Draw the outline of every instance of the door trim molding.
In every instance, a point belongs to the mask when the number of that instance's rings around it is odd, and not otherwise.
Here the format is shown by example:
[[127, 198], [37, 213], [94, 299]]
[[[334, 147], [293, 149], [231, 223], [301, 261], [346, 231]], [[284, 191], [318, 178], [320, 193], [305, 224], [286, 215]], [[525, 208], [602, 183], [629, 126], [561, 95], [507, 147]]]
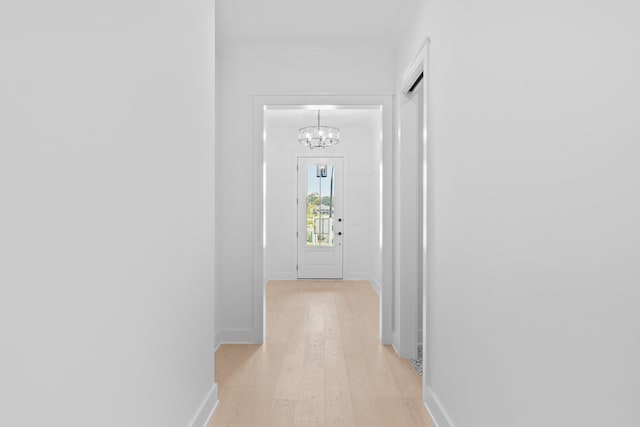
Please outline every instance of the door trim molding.
[[[428, 133], [429, 127], [429, 98], [430, 94], [429, 83], [429, 47], [431, 41], [429, 37], [424, 37], [415, 57], [408, 65], [397, 86], [398, 101], [409, 94], [419, 76], [423, 75], [422, 94], [423, 98], [422, 109], [422, 128], [417, 143], [422, 145], [422, 168], [418, 168], [423, 174], [419, 189], [423, 200], [422, 217], [418, 219], [422, 225], [422, 234], [420, 244], [422, 257], [419, 261], [422, 265], [423, 274], [421, 286], [423, 295], [422, 302], [423, 318], [421, 327], [422, 331], [423, 356], [423, 401], [427, 407], [433, 409], [435, 400], [431, 397], [430, 389], [428, 388], [429, 372], [430, 339], [429, 334], [429, 307], [431, 267], [432, 250], [429, 244], [432, 233], [432, 213], [433, 209], [431, 186], [430, 174], [429, 139]], [[413, 339], [417, 338], [418, 328], [417, 313], [401, 311], [400, 315], [411, 317], [400, 323], [414, 326], [404, 335]], [[401, 299], [416, 298], [417, 294], [403, 295], [407, 290], [400, 287]], [[398, 133], [402, 135], [402, 122], [398, 120]], [[401, 143], [399, 135], [397, 143]]]
[[362, 106], [381, 105], [383, 109], [382, 124], [382, 148], [383, 194], [381, 254], [382, 264], [380, 318], [380, 336], [383, 344], [390, 344], [392, 340], [392, 321], [391, 300], [393, 220], [392, 213], [393, 165], [393, 115], [394, 95], [386, 93], [372, 93], [368, 94], [252, 94], [252, 110], [251, 115], [253, 147], [252, 187], [253, 211], [252, 225], [253, 245], [251, 257], [253, 287], [252, 285], [253, 316], [252, 323], [257, 343], [264, 343], [265, 329], [265, 292], [266, 280], [264, 268], [265, 219], [263, 194], [265, 185], [264, 174], [264, 152], [265, 148], [264, 127], [264, 111], [269, 106], [334, 105], [344, 108]]

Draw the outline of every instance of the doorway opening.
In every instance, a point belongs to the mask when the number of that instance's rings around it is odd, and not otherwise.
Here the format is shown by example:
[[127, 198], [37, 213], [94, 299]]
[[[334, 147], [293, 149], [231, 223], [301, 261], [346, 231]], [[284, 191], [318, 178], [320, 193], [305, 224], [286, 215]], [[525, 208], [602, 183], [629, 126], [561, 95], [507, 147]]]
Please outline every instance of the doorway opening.
[[425, 308], [422, 303], [424, 290], [422, 284], [425, 283], [426, 263], [422, 261], [426, 259], [426, 222], [427, 206], [426, 187], [427, 183], [426, 166], [426, 144], [423, 144], [421, 140], [422, 131], [424, 128], [424, 90], [423, 74], [420, 74], [416, 82], [409, 91], [409, 95], [414, 101], [417, 120], [416, 125], [418, 140], [418, 157], [419, 161], [418, 174], [421, 179], [418, 194], [418, 235], [421, 239], [419, 246], [418, 277], [418, 310], [417, 335], [416, 333], [417, 344], [416, 357], [411, 361], [418, 374], [422, 377], [424, 371], [423, 356], [424, 352], [423, 337], [424, 312]]
[[[276, 106], [268, 105], [264, 111], [264, 225], [264, 280], [325, 279], [368, 280], [376, 284], [381, 282], [381, 262], [380, 229], [382, 225], [380, 164], [382, 150], [380, 136], [382, 113], [380, 106]], [[296, 140], [296, 131], [316, 115], [316, 109], [322, 110], [323, 121], [341, 129], [341, 142], [328, 148], [310, 149]]]
[[[400, 288], [400, 300], [407, 303], [400, 315], [400, 321], [404, 327], [400, 334], [400, 348], [409, 354], [422, 378], [424, 402], [430, 407], [429, 378], [429, 286], [433, 273], [431, 260], [433, 253], [429, 243], [432, 237], [433, 183], [431, 167], [431, 146], [428, 142], [428, 128], [429, 66], [428, 57], [430, 40], [427, 36], [418, 50], [416, 57], [406, 68], [399, 85], [397, 107], [398, 117], [399, 161], [408, 162], [409, 174], [399, 173], [400, 187], [407, 183], [411, 186], [406, 193], [399, 193], [400, 199], [398, 217], [402, 225], [410, 224], [408, 230], [400, 228], [398, 240], [400, 254], [413, 252], [417, 255], [411, 258], [408, 268], [412, 273], [405, 277], [400, 274], [399, 279], [408, 279]], [[406, 195], [417, 200], [413, 204], [407, 201]]]
[[[261, 332], [254, 342], [263, 342], [265, 326], [265, 287], [270, 280], [295, 280], [300, 278], [368, 280], [380, 295], [380, 335], [382, 343], [390, 343], [390, 297], [384, 295], [390, 290], [391, 268], [391, 205], [392, 97], [388, 95], [299, 95], [286, 96], [254, 96], [254, 236], [261, 237], [254, 240], [253, 264], [254, 272], [254, 330]], [[318, 110], [322, 111], [322, 121], [341, 129], [340, 143], [328, 148], [311, 150], [297, 141], [298, 129], [315, 120]], [[318, 267], [326, 268], [319, 273]]]

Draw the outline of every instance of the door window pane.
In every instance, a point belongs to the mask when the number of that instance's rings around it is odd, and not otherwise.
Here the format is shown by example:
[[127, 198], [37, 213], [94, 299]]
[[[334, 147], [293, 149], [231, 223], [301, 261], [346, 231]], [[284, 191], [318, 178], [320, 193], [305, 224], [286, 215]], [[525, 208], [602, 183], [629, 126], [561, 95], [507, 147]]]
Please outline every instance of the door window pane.
[[307, 172], [306, 220], [306, 242], [307, 246], [334, 246], [334, 166], [329, 164], [308, 165]]

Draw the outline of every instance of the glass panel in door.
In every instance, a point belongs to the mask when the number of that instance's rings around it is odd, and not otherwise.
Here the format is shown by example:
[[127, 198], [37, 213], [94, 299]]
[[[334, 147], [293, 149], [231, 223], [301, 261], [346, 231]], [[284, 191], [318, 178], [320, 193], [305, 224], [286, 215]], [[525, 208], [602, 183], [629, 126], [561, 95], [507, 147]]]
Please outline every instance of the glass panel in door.
[[335, 215], [334, 196], [334, 166], [330, 164], [312, 164], [307, 166], [306, 221], [306, 246], [334, 246], [334, 219]]

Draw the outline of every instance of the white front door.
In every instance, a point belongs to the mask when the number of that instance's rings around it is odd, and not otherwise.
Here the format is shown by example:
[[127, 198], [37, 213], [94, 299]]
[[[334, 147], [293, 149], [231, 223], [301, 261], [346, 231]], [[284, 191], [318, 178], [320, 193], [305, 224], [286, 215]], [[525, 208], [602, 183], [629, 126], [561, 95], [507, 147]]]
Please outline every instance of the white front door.
[[300, 157], [298, 158], [297, 241], [298, 266], [297, 277], [301, 279], [308, 278], [335, 279], [343, 277], [343, 198], [344, 178], [343, 158], [337, 157]]

